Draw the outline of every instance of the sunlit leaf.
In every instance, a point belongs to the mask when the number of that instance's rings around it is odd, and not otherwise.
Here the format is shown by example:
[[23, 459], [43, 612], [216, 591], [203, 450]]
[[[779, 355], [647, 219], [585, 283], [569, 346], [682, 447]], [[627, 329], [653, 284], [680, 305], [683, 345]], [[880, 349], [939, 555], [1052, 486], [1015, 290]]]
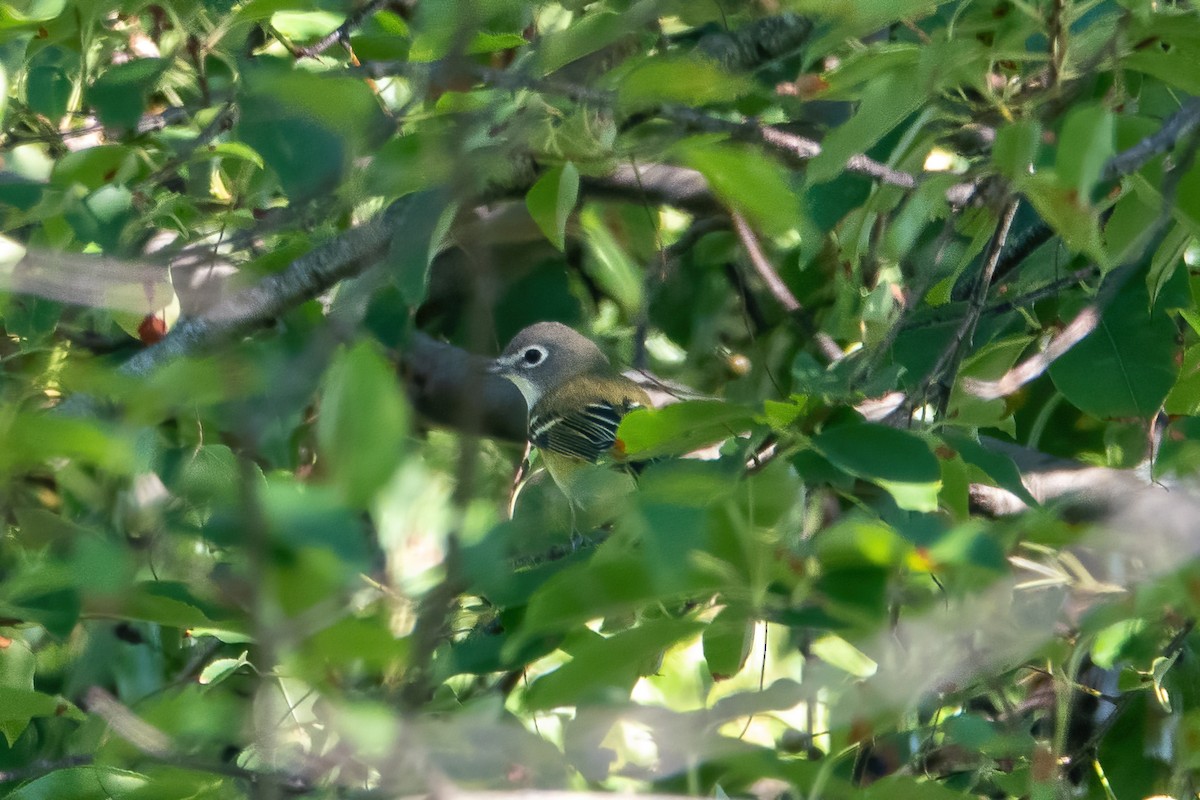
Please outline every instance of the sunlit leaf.
[[551, 242], [560, 250], [564, 250], [566, 226], [569, 216], [575, 206], [579, 190], [579, 173], [574, 164], [568, 162], [564, 165], [547, 170], [530, 189], [526, 196], [526, 206], [537, 225]]
[[940, 470], [936, 458], [921, 438], [901, 430], [880, 425], [866, 423], [854, 425], [843, 425], [825, 430], [813, 440], [813, 447], [833, 464], [851, 474], [878, 484], [892, 495], [900, 507], [916, 511], [931, 511], [937, 508], [937, 493], [940, 486]]

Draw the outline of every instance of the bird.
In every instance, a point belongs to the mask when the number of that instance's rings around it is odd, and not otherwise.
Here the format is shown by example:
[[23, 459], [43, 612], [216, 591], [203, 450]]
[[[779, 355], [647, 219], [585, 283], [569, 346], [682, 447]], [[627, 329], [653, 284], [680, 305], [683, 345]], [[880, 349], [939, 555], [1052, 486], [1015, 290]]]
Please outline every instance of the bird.
[[611, 463], [620, 461], [623, 452], [616, 433], [624, 415], [637, 408], [652, 406], [649, 395], [638, 384], [617, 372], [595, 342], [559, 322], [538, 322], [518, 332], [494, 362], [491, 371], [513, 383], [525, 399], [528, 410], [528, 439], [537, 449], [550, 476], [569, 501], [572, 520], [572, 544], [577, 544], [579, 518], [588, 519], [594, 510], [609, 511], [613, 500], [634, 490], [634, 479], [628, 471], [611, 469]]

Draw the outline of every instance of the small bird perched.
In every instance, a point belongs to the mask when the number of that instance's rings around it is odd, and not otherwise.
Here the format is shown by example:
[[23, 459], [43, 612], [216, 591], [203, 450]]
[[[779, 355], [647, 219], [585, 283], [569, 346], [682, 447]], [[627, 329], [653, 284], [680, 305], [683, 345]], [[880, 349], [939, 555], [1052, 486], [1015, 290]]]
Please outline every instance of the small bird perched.
[[595, 468], [611, 456], [617, 443], [617, 430], [623, 416], [634, 408], [650, 406], [650, 398], [640, 386], [616, 372], [603, 352], [593, 342], [567, 326], [556, 322], [540, 322], [525, 328], [516, 335], [494, 363], [493, 371], [512, 382], [524, 396], [529, 410], [528, 438], [538, 449], [550, 475], [569, 500], [573, 522], [577, 511], [586, 512], [610, 501], [615, 494], [626, 494], [634, 488], [632, 476], [624, 472]]

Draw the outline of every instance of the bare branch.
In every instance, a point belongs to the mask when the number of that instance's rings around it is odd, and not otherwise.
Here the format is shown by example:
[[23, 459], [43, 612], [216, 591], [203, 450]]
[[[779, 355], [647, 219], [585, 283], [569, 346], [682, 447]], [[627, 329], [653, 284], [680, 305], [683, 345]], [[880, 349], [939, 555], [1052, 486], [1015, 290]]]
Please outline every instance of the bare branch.
[[622, 164], [603, 177], [583, 177], [581, 187], [592, 196], [625, 199], [633, 198], [666, 204], [694, 212], [709, 213], [720, 209], [720, 205], [712, 193], [707, 181], [701, 173], [693, 169], [665, 164], [639, 163], [636, 171], [630, 164]]
[[1102, 172], [1102, 180], [1112, 180], [1133, 173], [1154, 158], [1171, 150], [1180, 140], [1200, 127], [1200, 98], [1191, 98], [1174, 114], [1166, 120], [1158, 131], [1142, 140], [1135, 145], [1115, 155], [1107, 161]]
[[822, 354], [831, 362], [836, 362], [843, 357], [842, 351], [828, 334], [816, 328], [815, 324], [807, 312], [795, 297], [766, 257], [753, 230], [743, 216], [737, 212], [733, 212], [732, 217], [737, 234], [748, 254], [756, 272], [764, 282], [771, 293], [787, 312], [799, 320], [807, 333], [813, 337]]
[[1017, 202], [1014, 198], [1008, 202], [1002, 213], [986, 253], [983, 270], [978, 279], [967, 310], [954, 334], [925, 379], [921, 393], [927, 392], [929, 388], [953, 370], [951, 365], [956, 365], [965, 354], [964, 345], [969, 342], [984, 308], [986, 296], [1016, 211]]
[[962, 378], [962, 385], [965, 390], [983, 399], [996, 399], [1010, 394], [1043, 374], [1051, 364], [1094, 330], [1100, 319], [1100, 308], [1094, 303], [1087, 306], [1058, 334], [1052, 338], [1043, 351], [1031, 357], [1011, 369], [997, 380], [989, 381], [971, 378]]
[[142, 351], [121, 366], [124, 375], [145, 375], [169, 361], [205, 350], [260, 326], [298, 304], [316, 297], [343, 279], [359, 272], [371, 263], [382, 253], [413, 203], [429, 200], [427, 195], [413, 195], [398, 201], [371, 221], [340, 236], [292, 262], [288, 268], [222, 300], [204, 316], [184, 319], [156, 344]]
[[368, 18], [389, 4], [390, 0], [371, 0], [348, 16], [346, 20], [336, 29], [309, 46], [293, 47], [293, 55], [298, 58], [316, 57], [335, 44], [348, 38], [350, 32], [361, 25]]

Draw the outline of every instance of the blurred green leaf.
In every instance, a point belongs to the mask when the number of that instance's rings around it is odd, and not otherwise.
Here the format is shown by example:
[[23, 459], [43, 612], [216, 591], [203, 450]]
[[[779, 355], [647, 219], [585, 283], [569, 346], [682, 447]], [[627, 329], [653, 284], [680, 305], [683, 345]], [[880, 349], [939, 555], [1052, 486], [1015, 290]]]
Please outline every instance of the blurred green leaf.
[[1105, 248], [1100, 232], [1097, 213], [1086, 197], [1080, 195], [1077, 188], [1065, 184], [1060, 177], [1049, 171], [1025, 177], [1018, 184], [1038, 212], [1063, 239], [1071, 250], [1083, 253], [1107, 269], [1114, 265]]
[[391, 367], [365, 342], [339, 354], [326, 375], [320, 414], [317, 424], [317, 437], [321, 453], [329, 462], [329, 474], [351, 505], [364, 506], [390, 477], [402, 458], [409, 415], [397, 388]]
[[748, 614], [746, 608], [735, 605], [728, 605], [719, 612], [703, 631], [702, 640], [704, 657], [709, 672], [715, 680], [727, 679], [737, 674], [745, 664], [753, 644], [755, 627], [759, 623]]
[[170, 64], [167, 60], [159, 58], [139, 58], [123, 64], [116, 65], [103, 72], [86, 91], [86, 101], [95, 107], [98, 116], [105, 125], [120, 128], [132, 129], [136, 127], [145, 109], [147, 96]]
[[[526, 696], [526, 702], [531, 709], [547, 709], [565, 705], [574, 705], [597, 696], [604, 698], [627, 696], [638, 676], [643, 663], [675, 644], [699, 633], [704, 625], [694, 620], [661, 619], [641, 624], [637, 627], [608, 637], [587, 634], [577, 646], [569, 648], [572, 660], [532, 684]], [[608, 689], [615, 690], [614, 696], [607, 693]]]
[[752, 90], [752, 84], [739, 76], [729, 74], [717, 63], [708, 59], [689, 55], [680, 57], [672, 56], [652, 57], [635, 65], [622, 76], [618, 91], [619, 105], [626, 114], [666, 103], [685, 103], [695, 105], [732, 101]]
[[1097, 104], [1086, 104], [1072, 109], [1065, 119], [1058, 143], [1056, 165], [1056, 171], [1065, 185], [1073, 188], [1080, 198], [1088, 199], [1100, 176], [1105, 163], [1114, 151], [1114, 119], [1112, 114], [1105, 106]]
[[769, 235], [777, 235], [799, 226], [801, 209], [799, 199], [786, 179], [786, 171], [768, 155], [748, 148], [722, 143], [715, 143], [706, 138], [692, 138], [680, 143], [677, 147], [681, 157], [686, 164], [702, 173], [720, 199]]
[[85, 766], [60, 769], [21, 786], [7, 796], [11, 800], [63, 800], [68, 797], [74, 800], [120, 800], [149, 785], [149, 779], [138, 773], [103, 766]]
[[1035, 121], [1017, 121], [997, 129], [995, 141], [992, 152], [992, 159], [1000, 173], [1011, 180], [1017, 180], [1030, 173], [1036, 161], [1041, 142], [1042, 132], [1040, 125]]
[[642, 300], [642, 288], [641, 269], [629, 253], [626, 245], [613, 234], [606, 219], [602, 216], [596, 206], [588, 204], [581, 210], [579, 220], [585, 239], [587, 257], [584, 263], [588, 276], [630, 316], [634, 315]]
[[307, 199], [332, 190], [343, 178], [354, 159], [367, 153], [390, 133], [391, 125], [368, 86], [357, 79], [326, 76], [289, 70], [277, 64], [262, 63], [246, 73], [244, 91], [239, 106], [238, 133], [277, 175], [284, 189], [293, 200]]
[[854, 117], [830, 133], [822, 142], [821, 153], [809, 164], [809, 179], [815, 183], [823, 183], [838, 174], [852, 155], [866, 151], [916, 110], [926, 98], [923, 85], [918, 81], [915, 60], [918, 54], [915, 48], [910, 52], [914, 62], [910, 65], [897, 65], [874, 80], [863, 91], [858, 109]]
[[568, 219], [575, 206], [579, 191], [579, 172], [573, 163], [567, 161], [564, 165], [548, 169], [529, 190], [526, 196], [526, 206], [537, 225], [555, 247], [562, 251], [565, 247], [565, 235]]

